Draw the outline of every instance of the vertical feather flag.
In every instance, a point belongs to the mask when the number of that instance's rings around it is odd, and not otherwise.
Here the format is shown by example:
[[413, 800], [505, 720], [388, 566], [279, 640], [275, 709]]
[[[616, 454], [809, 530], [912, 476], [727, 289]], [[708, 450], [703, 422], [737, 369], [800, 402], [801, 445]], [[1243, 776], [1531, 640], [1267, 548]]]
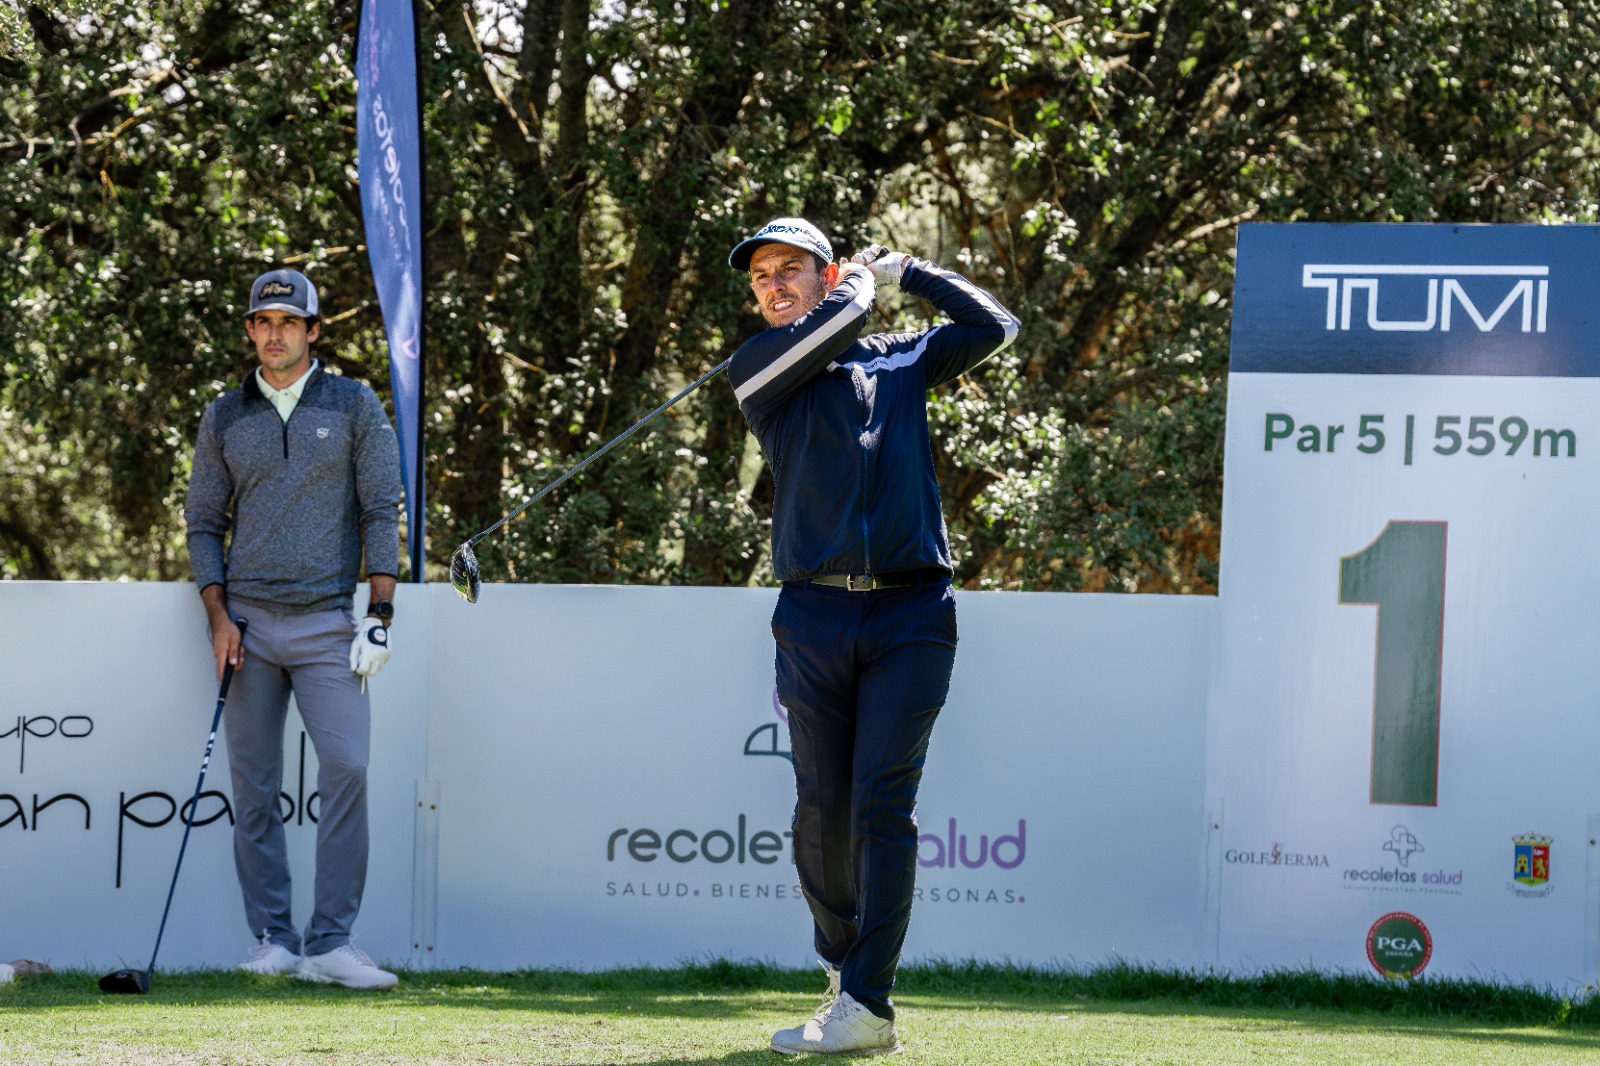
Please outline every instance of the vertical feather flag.
[[387, 335], [394, 406], [400, 444], [412, 581], [423, 580], [424, 539], [423, 338], [422, 143], [418, 83], [417, 44], [412, 0], [363, 0], [357, 42], [357, 134], [358, 168], [368, 253]]

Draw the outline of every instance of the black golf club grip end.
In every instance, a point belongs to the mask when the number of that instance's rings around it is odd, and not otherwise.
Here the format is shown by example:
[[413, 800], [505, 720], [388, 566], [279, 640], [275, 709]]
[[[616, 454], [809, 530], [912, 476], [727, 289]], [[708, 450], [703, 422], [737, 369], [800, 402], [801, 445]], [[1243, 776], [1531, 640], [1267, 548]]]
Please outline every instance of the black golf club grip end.
[[98, 982], [99, 987], [103, 992], [117, 994], [146, 994], [150, 986], [149, 974], [145, 971], [130, 969], [121, 969], [105, 975]]

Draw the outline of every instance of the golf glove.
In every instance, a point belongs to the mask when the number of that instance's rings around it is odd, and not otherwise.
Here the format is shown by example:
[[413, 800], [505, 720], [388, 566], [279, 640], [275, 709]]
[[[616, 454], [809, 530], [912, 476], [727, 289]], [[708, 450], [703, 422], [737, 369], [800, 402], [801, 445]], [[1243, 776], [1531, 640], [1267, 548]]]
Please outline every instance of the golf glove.
[[874, 244], [852, 256], [851, 261], [865, 265], [873, 274], [877, 282], [899, 285], [905, 262], [908, 257], [905, 253], [891, 251], [881, 245]]
[[391, 657], [388, 631], [381, 620], [370, 616], [357, 619], [355, 637], [350, 652], [350, 666], [353, 672], [365, 678], [375, 675]]

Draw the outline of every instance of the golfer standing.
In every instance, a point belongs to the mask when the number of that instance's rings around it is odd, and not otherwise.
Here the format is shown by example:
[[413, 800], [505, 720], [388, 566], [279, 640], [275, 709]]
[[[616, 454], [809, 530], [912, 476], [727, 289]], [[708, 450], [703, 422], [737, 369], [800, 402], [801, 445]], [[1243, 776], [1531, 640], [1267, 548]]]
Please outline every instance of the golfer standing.
[[[392, 427], [377, 396], [364, 384], [328, 373], [309, 353], [320, 332], [318, 294], [309, 279], [293, 270], [273, 270], [255, 280], [244, 325], [261, 364], [240, 385], [209, 404], [202, 418], [185, 509], [190, 560], [208, 617], [219, 677], [226, 663], [234, 664], [233, 694], [225, 707], [225, 731], [232, 779], [235, 859], [249, 927], [259, 943], [239, 968], [261, 974], [284, 973], [355, 988], [390, 989], [398, 982], [351, 942], [364, 889], [368, 856], [367, 771], [370, 743], [370, 707], [365, 683], [389, 658], [387, 634], [398, 567], [399, 450]], [[319, 813], [313, 914], [303, 936], [291, 920], [291, 883], [280, 809], [285, 721], [291, 690], [318, 757]], [[358, 623], [351, 608], [364, 557], [370, 583], [366, 617]], [[246, 641], [233, 621], [248, 621]]]
[[[1007, 346], [1016, 337], [1017, 320], [988, 293], [929, 262], [875, 246], [848, 264], [834, 264], [831, 243], [803, 218], [781, 218], [768, 224], [730, 253], [732, 269], [746, 271], [768, 329], [743, 344], [731, 359], [728, 378], [773, 471], [772, 561], [782, 588], [772, 622], [779, 698], [787, 710], [798, 789], [793, 838], [799, 879], [814, 920], [816, 949], [830, 974], [829, 998], [809, 1023], [774, 1034], [770, 1047], [784, 1054], [899, 1051], [890, 996], [911, 910], [918, 836], [913, 810], [932, 727], [948, 693], [957, 640], [952, 570], [927, 425], [926, 394]], [[879, 285], [894, 285], [933, 304], [951, 322], [920, 333], [860, 335]]]

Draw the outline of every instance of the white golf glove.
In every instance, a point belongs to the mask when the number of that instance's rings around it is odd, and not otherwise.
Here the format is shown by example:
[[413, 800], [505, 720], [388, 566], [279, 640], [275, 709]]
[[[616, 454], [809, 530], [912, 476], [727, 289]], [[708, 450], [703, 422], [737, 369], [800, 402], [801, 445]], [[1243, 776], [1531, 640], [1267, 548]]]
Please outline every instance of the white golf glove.
[[905, 253], [891, 251], [881, 245], [874, 244], [850, 257], [851, 261], [867, 266], [874, 276], [877, 282], [899, 285], [905, 262], [908, 257]]
[[350, 651], [350, 668], [364, 679], [378, 673], [391, 656], [388, 631], [380, 619], [368, 616], [356, 619], [356, 634]]

